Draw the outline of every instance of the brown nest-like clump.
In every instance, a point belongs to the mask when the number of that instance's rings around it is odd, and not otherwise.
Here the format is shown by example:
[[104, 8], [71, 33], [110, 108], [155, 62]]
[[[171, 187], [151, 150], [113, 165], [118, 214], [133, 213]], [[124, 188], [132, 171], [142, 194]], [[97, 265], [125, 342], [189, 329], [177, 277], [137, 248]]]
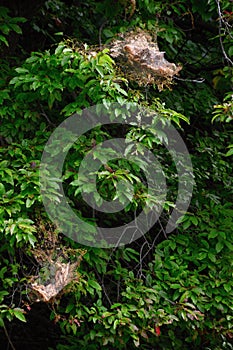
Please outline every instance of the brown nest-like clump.
[[[37, 301], [51, 302], [51, 300], [55, 300], [58, 295], [63, 291], [65, 287], [77, 277], [76, 269], [79, 263], [69, 264], [71, 263], [64, 263], [57, 261], [51, 260], [47, 262], [47, 266], [43, 267], [43, 275], [36, 279], [31, 285], [32, 290], [37, 293]], [[45, 273], [45, 267], [47, 271]]]
[[128, 78], [135, 81], [140, 85], [156, 84], [160, 91], [165, 87], [169, 88], [172, 83], [173, 76], [179, 73], [182, 68], [181, 66], [177, 66], [173, 63], [168, 62], [164, 57], [164, 52], [159, 51], [159, 49], [156, 40], [154, 42], [151, 36], [148, 32], [138, 29], [138, 30], [129, 32], [122, 35], [110, 45], [110, 54], [121, 66]]
[[39, 221], [38, 226], [38, 243], [35, 248], [31, 250], [33, 256], [36, 262], [35, 271], [35, 275], [31, 276], [29, 280], [29, 286], [31, 290], [30, 297], [30, 302], [40, 301], [52, 303], [57, 300], [67, 291], [68, 285], [72, 282], [78, 282], [79, 278], [78, 268], [82, 259], [82, 257], [87, 251], [83, 249], [73, 249], [63, 245], [59, 236], [54, 227], [45, 227], [43, 223]]

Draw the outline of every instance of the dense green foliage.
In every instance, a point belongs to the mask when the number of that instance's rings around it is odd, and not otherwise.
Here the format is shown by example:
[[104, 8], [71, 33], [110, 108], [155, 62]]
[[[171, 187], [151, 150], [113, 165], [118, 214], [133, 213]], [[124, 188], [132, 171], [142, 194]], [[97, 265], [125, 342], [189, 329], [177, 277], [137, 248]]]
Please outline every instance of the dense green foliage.
[[[10, 341], [7, 328], [15, 318], [25, 322], [36, 301], [31, 287], [32, 276], [39, 275], [44, 279], [47, 271], [41, 261], [43, 251], [58, 255], [57, 251], [63, 251], [62, 261], [73, 263], [79, 255], [83, 255], [76, 278], [48, 306], [51, 310], [51, 320], [60, 326], [62, 332], [56, 349], [136, 349], [232, 349], [233, 303], [233, 214], [232, 199], [233, 191], [232, 158], [233, 151], [232, 108], [232, 22], [231, 1], [156, 1], [148, 0], [128, 1], [70, 1], [68, 5], [58, 0], [45, 1], [32, 17], [16, 12], [14, 7], [0, 8], [0, 46], [2, 50], [0, 84], [0, 254], [0, 325], [6, 332], [5, 344]], [[136, 127], [97, 127], [84, 135], [72, 146], [64, 166], [63, 185], [75, 212], [89, 222], [111, 227], [121, 222], [129, 222], [136, 211], [154, 203], [156, 198], [148, 198], [140, 169], [128, 161], [117, 159], [108, 162], [108, 167], [102, 167], [98, 174], [98, 191], [104, 199], [112, 200], [118, 181], [131, 181], [136, 195], [119, 215], [92, 215], [88, 206], [82, 199], [81, 192], [93, 192], [93, 184], [79, 179], [77, 169], [86, 153], [96, 144], [116, 136], [136, 140], [155, 154], [162, 165], [169, 189], [161, 218], [147, 234], [127, 246], [111, 249], [84, 247], [64, 236], [49, 219], [43, 207], [39, 182], [39, 166], [44, 147], [53, 130], [68, 117], [86, 107], [102, 103], [106, 109], [110, 102], [134, 103], [151, 109], [162, 123], [172, 123], [182, 136], [189, 150], [194, 168], [195, 186], [189, 212], [182, 217], [178, 228], [166, 237], [165, 228], [176, 199], [178, 182], [175, 165], [164, 146], [165, 136], [157, 131], [154, 119], [150, 132]], [[109, 54], [108, 44], [117, 34], [138, 27], [156, 33], [160, 49], [171, 62], [182, 63], [183, 69], [170, 90], [166, 89], [160, 92], [156, 86], [141, 86], [127, 77]], [[49, 194], [53, 201], [59, 200], [56, 196], [57, 183], [54, 179], [54, 187]], [[117, 198], [123, 204], [128, 201], [127, 192]], [[94, 155], [101, 160], [101, 152]], [[120, 118], [121, 111], [116, 111], [116, 116]]]

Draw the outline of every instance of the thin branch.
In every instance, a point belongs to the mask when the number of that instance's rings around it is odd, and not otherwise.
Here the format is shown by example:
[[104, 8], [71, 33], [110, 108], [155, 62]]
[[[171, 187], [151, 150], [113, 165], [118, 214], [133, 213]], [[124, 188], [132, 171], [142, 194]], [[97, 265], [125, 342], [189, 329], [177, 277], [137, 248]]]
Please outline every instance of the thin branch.
[[108, 302], [111, 307], [112, 303], [109, 297], [105, 287], [104, 280], [104, 275], [102, 279], [101, 277], [96, 268], [95, 267], [95, 271], [100, 283], [101, 283], [102, 289]]
[[13, 344], [11, 340], [8, 332], [4, 324], [3, 327], [3, 328], [8, 341], [8, 342], [10, 345], [12, 349], [12, 350], [16, 350], [16, 349]]
[[45, 112], [43, 106], [40, 104], [39, 104], [41, 109], [41, 113], [40, 114], [45, 117], [49, 124], [53, 126], [54, 126], [56, 125], [52, 122], [51, 121]]
[[206, 80], [204, 78], [192, 79], [184, 79], [176, 77], [174, 77], [172, 78], [180, 81], [190, 82], [197, 83], [202, 83]]
[[130, 20], [136, 10], [136, 0], [130, 0], [131, 8], [130, 14], [129, 15], [128, 20]]
[[[143, 261], [150, 252], [154, 247], [157, 240], [160, 235], [164, 230], [163, 227], [157, 234], [154, 239], [151, 245], [147, 244], [149, 248], [142, 257], [142, 251], [140, 251], [140, 259], [139, 263], [135, 266], [133, 270], [137, 270], [135, 269], [139, 268], [139, 271], [137, 272], [140, 272], [142, 265]], [[146, 242], [144, 242], [143, 246], [144, 248], [144, 246]]]
[[146, 239], [145, 241], [141, 247], [140, 252], [139, 267], [140, 265], [137, 275], [139, 279], [141, 279], [143, 275], [142, 271], [143, 269], [143, 262], [145, 255], [143, 257], [143, 250], [145, 245], [147, 244], [149, 248], [148, 252], [147, 253], [150, 251], [150, 247]]
[[101, 25], [99, 29], [99, 46], [101, 50], [103, 48], [102, 43], [102, 32], [103, 28], [108, 21], [106, 21], [108, 20], [104, 21]]
[[225, 30], [226, 28], [228, 32], [228, 27], [229, 25], [224, 19], [222, 14], [219, 0], [216, 0], [218, 10], [219, 20], [219, 39], [221, 48], [225, 59], [233, 66], [233, 61], [227, 56], [223, 43], [222, 37], [222, 33], [223, 23], [225, 26]]
[[162, 231], [165, 238], [166, 240], [168, 238], [166, 232], [163, 227], [161, 223], [160, 219], [158, 219], [158, 222], [160, 226], [161, 230]]

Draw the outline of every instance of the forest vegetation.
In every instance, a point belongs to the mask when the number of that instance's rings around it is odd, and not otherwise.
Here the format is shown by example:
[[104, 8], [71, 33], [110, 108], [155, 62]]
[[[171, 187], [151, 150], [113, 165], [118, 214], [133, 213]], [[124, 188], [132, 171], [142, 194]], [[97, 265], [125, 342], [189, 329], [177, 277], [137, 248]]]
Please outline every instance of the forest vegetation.
[[[20, 0], [2, 0], [0, 8], [0, 238], [0, 350], [69, 350], [125, 349], [184, 350], [233, 350], [233, 176], [232, 168], [233, 146], [233, 69], [233, 12], [231, 0], [96, 0]], [[84, 110], [96, 107], [97, 113], [112, 110], [115, 124], [97, 125], [80, 136], [68, 151], [65, 138], [61, 132], [54, 152], [60, 154], [67, 153], [61, 178], [52, 178], [45, 194], [41, 192], [41, 160], [47, 141], [58, 127], [76, 112], [84, 125], [86, 120]], [[155, 156], [161, 167], [167, 190], [166, 199], [150, 195], [145, 178], [148, 169], [116, 154], [111, 161], [98, 145], [113, 138], [132, 140], [137, 146], [136, 155], [148, 151]], [[161, 205], [160, 218], [141, 235], [120, 245], [104, 246], [93, 241], [98, 225], [108, 229], [131, 222], [139, 212], [145, 212]], [[83, 158], [93, 149], [96, 160], [102, 164], [96, 176], [99, 205], [117, 199], [124, 208], [118, 213], [104, 213], [92, 210], [81, 194], [92, 194], [96, 185], [78, 173]], [[44, 205], [43, 197], [49, 200], [52, 210], [60, 203], [59, 191], [61, 182], [73, 212], [83, 220], [84, 225], [77, 226], [77, 237], [85, 236], [85, 242], [70, 235], [50, 218]], [[186, 146], [192, 165], [187, 170], [182, 157], [174, 160], [165, 131], [167, 125], [174, 130]], [[150, 128], [145, 128], [123, 122], [132, 106], [149, 111]], [[166, 228], [179, 196], [182, 202], [191, 200], [170, 233]], [[127, 190], [117, 191], [118, 183], [130, 183], [134, 190], [132, 197]], [[192, 191], [190, 199], [188, 192], [179, 193], [181, 182]], [[133, 153], [130, 142], [126, 154]]]

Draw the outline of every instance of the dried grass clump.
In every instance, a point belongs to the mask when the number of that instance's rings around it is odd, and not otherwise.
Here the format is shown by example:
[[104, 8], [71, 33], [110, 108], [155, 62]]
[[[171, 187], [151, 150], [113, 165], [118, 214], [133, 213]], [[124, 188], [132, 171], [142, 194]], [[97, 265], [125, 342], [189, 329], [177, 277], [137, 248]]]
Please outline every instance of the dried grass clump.
[[136, 81], [140, 85], [156, 84], [161, 92], [165, 86], [169, 88], [172, 83], [173, 76], [179, 73], [182, 68], [181, 66], [177, 66], [173, 63], [168, 62], [164, 57], [164, 52], [159, 51], [159, 49], [156, 40], [154, 42], [151, 36], [148, 32], [138, 29], [138, 30], [129, 32], [120, 36], [118, 40], [114, 40], [110, 47], [110, 54], [120, 65], [124, 71], [128, 79]]
[[61, 293], [68, 284], [72, 281], [78, 279], [78, 274], [76, 270], [79, 264], [78, 261], [74, 263], [57, 261], [50, 259], [47, 255], [46, 259], [39, 272], [39, 277], [32, 278], [31, 283], [31, 287], [34, 292], [36, 292], [37, 297], [37, 301], [41, 301], [48, 302], [55, 299], [59, 294], [61, 297]]
[[34, 274], [29, 281], [29, 286], [31, 290], [30, 297], [31, 301], [53, 302], [61, 297], [67, 289], [66, 287], [72, 282], [78, 282], [79, 276], [77, 269], [80, 264], [82, 257], [86, 252], [86, 250], [80, 249], [74, 249], [67, 247], [62, 244], [61, 240], [54, 227], [45, 227], [43, 223], [39, 221], [38, 228], [38, 234], [40, 243], [31, 251], [35, 260]]

